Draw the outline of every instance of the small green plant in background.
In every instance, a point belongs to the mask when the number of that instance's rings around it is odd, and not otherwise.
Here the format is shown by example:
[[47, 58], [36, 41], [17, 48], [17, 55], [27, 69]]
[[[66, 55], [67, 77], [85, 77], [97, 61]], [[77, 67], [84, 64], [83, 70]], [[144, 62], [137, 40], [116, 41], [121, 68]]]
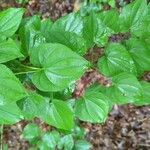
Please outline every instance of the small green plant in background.
[[25, 127], [23, 132], [22, 137], [29, 141], [29, 142], [32, 147], [31, 149], [35, 149], [35, 148], [43, 150], [57, 149], [61, 150], [63, 149], [68, 150], [72, 149], [79, 150], [84, 149], [82, 150], [87, 150], [91, 148], [91, 145], [84, 139], [85, 135], [86, 134], [84, 130], [79, 127], [75, 127], [75, 129], [70, 133], [65, 135], [61, 135], [60, 132], [56, 131], [47, 132], [43, 132], [36, 124], [30, 123], [32, 124], [29, 124]]
[[16, 0], [17, 3], [22, 4], [28, 3], [29, 0]]
[[[30, 141], [31, 145], [38, 145], [37, 149], [53, 149], [56, 147], [60, 149], [80, 149], [85, 144], [86, 149], [90, 149], [90, 145], [82, 138], [77, 138], [78, 135], [75, 135], [75, 127], [78, 126], [78, 120], [94, 123], [101, 123], [105, 122], [114, 104], [121, 105], [132, 103], [131, 104], [142, 106], [150, 104], [150, 83], [142, 80], [143, 73], [150, 70], [150, 53], [149, 42], [150, 32], [149, 28], [150, 24], [150, 6], [146, 0], [135, 0], [134, 2], [121, 8], [120, 12], [116, 9], [112, 9], [105, 11], [97, 11], [92, 9], [83, 15], [81, 11], [71, 13], [53, 22], [49, 19], [42, 20], [39, 16], [34, 16], [26, 18], [22, 18], [24, 10], [20, 8], [11, 8], [4, 11], [0, 12], [0, 125], [10, 125], [23, 120], [32, 120], [36, 117], [39, 118], [50, 126], [54, 126], [56, 130], [51, 132], [45, 133], [35, 124], [29, 124], [24, 128], [23, 136]], [[80, 80], [89, 70], [96, 70], [98, 77], [98, 82], [78, 91], [77, 87]], [[85, 56], [89, 51], [91, 52], [95, 47], [104, 48], [104, 54], [98, 60], [95, 64], [90, 59], [86, 61]], [[113, 36], [120, 34], [129, 36], [122, 40], [113, 40]]]

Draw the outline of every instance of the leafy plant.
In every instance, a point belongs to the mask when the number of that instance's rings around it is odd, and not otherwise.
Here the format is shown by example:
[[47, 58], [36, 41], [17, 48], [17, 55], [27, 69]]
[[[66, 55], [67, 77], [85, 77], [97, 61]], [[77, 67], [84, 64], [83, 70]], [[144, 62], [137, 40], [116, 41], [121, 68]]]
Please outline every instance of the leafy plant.
[[22, 138], [24, 138], [29, 141], [30, 145], [35, 149], [35, 148], [43, 150], [51, 150], [55, 149], [62, 150], [62, 149], [69, 150], [71, 149], [80, 150], [80, 149], [87, 150], [91, 148], [91, 146], [85, 139], [84, 141], [84, 137], [86, 133], [84, 130], [79, 127], [75, 127], [72, 131], [71, 133], [64, 135], [57, 131], [45, 132], [42, 131], [36, 124], [30, 123], [24, 129], [22, 136]]
[[[130, 103], [136, 105], [150, 105], [150, 93], [149, 95], [150, 83], [141, 80], [144, 72], [150, 70], [150, 57], [149, 38], [150, 32], [149, 28], [150, 24], [150, 4], [145, 0], [135, 0], [134, 2], [121, 8], [120, 12], [116, 9], [112, 9], [105, 11], [97, 11], [90, 9], [84, 16], [81, 11], [71, 13], [61, 18], [54, 22], [48, 19], [42, 20], [37, 16], [26, 18], [22, 18], [24, 10], [20, 8], [10, 8], [0, 13], [0, 125], [13, 124], [24, 119], [31, 120], [36, 117], [41, 119], [46, 123], [57, 128], [63, 133], [60, 141], [66, 149], [80, 149], [84, 144], [88, 147], [85, 141], [78, 141], [76, 146], [74, 147], [72, 136], [72, 131], [79, 120], [95, 123], [104, 123], [114, 104], [122, 105]], [[40, 149], [52, 149], [57, 145], [62, 148], [55, 139], [60, 133], [55, 132], [46, 133], [41, 136], [41, 131], [35, 125], [31, 125], [25, 128], [24, 135], [29, 140], [35, 137], [42, 137], [42, 142], [38, 140]], [[95, 48], [104, 49], [104, 54], [94, 64], [90, 58], [86, 61], [86, 54], [93, 52]], [[114, 38], [119, 35], [125, 37], [118, 40]], [[47, 139], [52, 139], [53, 144], [47, 143]], [[91, 78], [86, 79], [89, 73], [93, 75]], [[68, 148], [69, 144], [73, 145]], [[67, 130], [68, 135], [65, 134]], [[28, 131], [30, 133], [28, 138]]]

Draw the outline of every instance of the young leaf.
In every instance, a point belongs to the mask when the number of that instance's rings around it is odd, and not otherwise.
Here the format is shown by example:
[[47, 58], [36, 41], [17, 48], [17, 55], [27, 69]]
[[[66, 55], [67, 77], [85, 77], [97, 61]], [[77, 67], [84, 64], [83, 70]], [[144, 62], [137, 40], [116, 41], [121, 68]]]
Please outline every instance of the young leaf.
[[73, 150], [82, 150], [80, 149], [85, 150], [90, 150], [92, 147], [92, 145], [88, 142], [84, 140], [80, 140], [76, 141], [76, 142]]
[[23, 135], [22, 133], [23, 138], [27, 139], [27, 140], [31, 141], [36, 138], [40, 137], [42, 131], [41, 130], [36, 124], [31, 123], [26, 126], [25, 127], [23, 131]]
[[59, 150], [63, 150], [61, 149], [66, 150], [72, 150], [74, 145], [74, 141], [72, 135], [70, 134], [68, 135], [66, 135], [59, 140], [61, 141], [59, 141], [57, 146]]
[[81, 120], [90, 122], [95, 123], [101, 123], [105, 121], [107, 117], [109, 110], [110, 106], [109, 105], [109, 99], [101, 93], [99, 91], [91, 90], [90, 91], [91, 87], [85, 94], [83, 97], [76, 101], [75, 110], [75, 115]]
[[24, 116], [28, 119], [32, 119], [35, 117], [41, 118], [43, 120], [49, 124], [61, 129], [68, 130], [70, 130], [73, 126], [74, 125], [73, 120], [73, 114], [71, 110], [68, 105], [64, 102], [60, 100], [53, 100], [52, 103], [49, 103], [49, 100], [35, 93], [31, 93], [24, 101], [23, 99], [22, 106], [22, 111]]
[[120, 27], [119, 24], [120, 26], [119, 18], [119, 14], [116, 10], [112, 9], [111, 10], [105, 11], [102, 12], [98, 14], [98, 19], [100, 19], [102, 23], [106, 26], [105, 27], [110, 29], [111, 30], [113, 31], [111, 32], [118, 33], [120, 31]]
[[120, 15], [121, 29], [124, 31], [129, 31], [130, 28], [132, 31], [132, 27], [134, 30], [134, 28], [138, 28], [139, 24], [143, 21], [144, 16], [146, 15], [148, 11], [147, 2], [146, 0], [136, 0], [130, 4], [125, 6], [122, 10]]
[[10, 8], [4, 11], [0, 12], [0, 36], [10, 37], [11, 36], [16, 32], [18, 28], [22, 18], [24, 11], [22, 8]]
[[13, 40], [10, 40], [6, 41], [0, 42], [0, 63], [3, 63], [17, 58], [22, 57], [24, 56], [22, 55], [19, 48]]
[[136, 68], [133, 60], [128, 52], [125, 48], [125, 47], [120, 44], [115, 43], [111, 43], [111, 45], [110, 43], [106, 49], [105, 53], [105, 57], [104, 55], [103, 57], [99, 59], [98, 66], [100, 71], [104, 74], [108, 76], [112, 76], [122, 72], [127, 72], [131, 73], [136, 74]]
[[81, 55], [84, 55], [85, 54], [87, 49], [85, 40], [80, 36], [75, 33], [61, 30], [57, 29], [58, 30], [51, 30], [51, 32], [49, 36], [49, 41], [47, 42], [55, 43], [59, 43], [64, 45], [68, 47], [72, 50]]
[[148, 45], [149, 43], [145, 41], [139, 40], [134, 38], [133, 40], [133, 38], [129, 40], [126, 43], [126, 44], [131, 55], [136, 64], [139, 71], [145, 71], [150, 70], [150, 49]]
[[59, 29], [59, 30], [64, 31], [72, 32], [78, 34], [78, 35], [82, 35], [83, 24], [83, 20], [81, 16], [79, 15], [81, 14], [75, 13], [71, 13], [59, 19], [54, 23], [52, 27], [55, 31]]
[[55, 149], [57, 144], [60, 139], [60, 136], [58, 132], [57, 131], [53, 131], [48, 133], [47, 133], [43, 135], [42, 140], [43, 144], [47, 146], [45, 147], [48, 147], [50, 149]]
[[0, 124], [13, 124], [17, 122], [18, 122], [23, 119], [23, 116], [20, 110], [16, 104], [17, 103], [6, 103], [5, 99], [0, 95]]
[[15, 76], [9, 68], [8, 68], [4, 65], [0, 64], [0, 97], [2, 98], [1, 101], [6, 102], [10, 102], [10, 103], [21, 99], [27, 96], [26, 93], [25, 89], [24, 88], [20, 82]]
[[37, 72], [33, 74], [32, 80], [35, 86], [39, 89], [43, 91], [59, 91], [66, 88], [69, 84], [70, 82], [78, 79], [84, 72], [88, 63], [86, 60], [70, 50], [70, 49], [63, 45], [59, 44], [42, 44], [38, 47], [33, 49], [31, 55], [31, 59], [30, 59], [32, 64], [41, 68]]
[[142, 86], [143, 90], [142, 95], [139, 100], [140, 101], [136, 101], [134, 104], [141, 106], [144, 105], [149, 105], [150, 103], [150, 83], [146, 82], [147, 81], [144, 81], [140, 82]]
[[53, 100], [51, 104], [50, 102], [50, 105], [47, 104], [45, 108], [42, 108], [46, 110], [40, 111], [44, 113], [41, 113], [41, 118], [46, 122], [49, 124], [61, 129], [66, 130], [70, 130], [72, 129], [74, 125], [73, 118], [73, 113], [67, 105], [66, 103], [60, 100]]
[[51, 33], [50, 30], [51, 32], [51, 28], [53, 24], [53, 23], [50, 19], [46, 19], [41, 21], [41, 26], [40, 30], [42, 34], [46, 39], [47, 43], [49, 38], [49, 37]]
[[87, 45], [88, 48], [92, 47], [94, 44], [95, 39], [97, 34], [98, 28], [97, 16], [96, 15], [94, 12], [91, 12], [89, 16], [87, 16], [84, 18], [83, 29], [83, 36], [86, 41]]
[[30, 93], [28, 97], [20, 101], [19, 102], [20, 106], [21, 104], [21, 109], [23, 114], [26, 119], [30, 119], [30, 120], [36, 117], [42, 116], [41, 115], [41, 110], [44, 110], [42, 109], [46, 110], [43, 108], [47, 105], [47, 103], [43, 97], [35, 93]]
[[20, 36], [23, 52], [26, 56], [27, 55], [29, 54], [31, 49], [35, 46], [37, 46], [41, 44], [41, 43], [45, 43], [45, 41], [44, 32], [42, 35], [41, 30], [43, 30], [41, 26], [41, 21], [39, 16], [34, 16], [30, 18], [28, 18], [30, 19], [26, 21], [20, 28], [19, 33], [19, 38]]
[[[120, 98], [122, 98], [122, 96], [126, 98], [125, 101], [126, 99], [126, 103], [130, 103], [129, 102], [131, 103], [137, 101], [138, 97], [140, 97], [142, 94], [142, 88], [140, 84], [135, 76], [127, 73], [121, 73], [121, 74], [114, 76], [112, 79], [115, 90], [119, 90], [115, 92], [118, 93], [116, 92], [120, 92], [121, 93], [115, 95], [119, 97], [116, 97], [116, 100]], [[117, 102], [122, 101], [122, 100], [121, 100], [120, 100]], [[124, 100], [123, 98], [123, 102]]]

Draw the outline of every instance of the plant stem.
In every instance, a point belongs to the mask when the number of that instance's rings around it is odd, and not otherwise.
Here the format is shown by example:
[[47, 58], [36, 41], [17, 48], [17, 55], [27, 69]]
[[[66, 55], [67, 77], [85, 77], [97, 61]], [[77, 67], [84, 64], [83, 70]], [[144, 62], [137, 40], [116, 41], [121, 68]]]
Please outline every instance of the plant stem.
[[41, 68], [31, 67], [33, 66], [28, 66], [21, 64], [22, 67], [29, 69], [35, 70], [39, 70]]
[[32, 71], [27, 71], [15, 73], [15, 75], [27, 74], [28, 73], [34, 73], [38, 71], [34, 70], [30, 70]]
[[3, 150], [3, 127], [5, 126], [1, 125], [0, 128], [0, 150]]

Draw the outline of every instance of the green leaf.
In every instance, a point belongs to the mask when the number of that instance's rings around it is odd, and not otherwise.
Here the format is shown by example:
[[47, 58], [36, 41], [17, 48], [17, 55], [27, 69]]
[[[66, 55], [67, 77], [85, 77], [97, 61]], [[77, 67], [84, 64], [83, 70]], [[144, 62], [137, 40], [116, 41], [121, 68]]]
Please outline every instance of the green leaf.
[[38, 117], [42, 115], [41, 112], [41, 110], [45, 109], [44, 110], [46, 109], [44, 108], [47, 104], [46, 100], [41, 96], [35, 93], [30, 93], [28, 97], [20, 101], [19, 104], [21, 105], [21, 109], [23, 114], [26, 119], [31, 119], [29, 120], [36, 118], [34, 117]]
[[41, 26], [41, 21], [39, 16], [34, 16], [30, 18], [20, 27], [19, 34], [19, 38], [20, 36], [23, 52], [26, 56], [27, 55], [29, 54], [32, 48], [37, 46], [41, 44], [41, 43], [45, 43], [45, 38], [44, 36], [45, 34], [43, 30], [45, 30], [42, 28], [44, 28], [42, 24]]
[[75, 110], [75, 115], [81, 120], [90, 122], [95, 123], [101, 123], [105, 121], [108, 115], [109, 110], [110, 106], [109, 103], [109, 99], [101, 93], [98, 91], [92, 90], [92, 88], [90, 88], [85, 94], [83, 97], [76, 101]]
[[148, 105], [150, 104], [150, 83], [149, 83], [145, 81], [142, 81], [140, 82], [143, 89], [142, 95], [139, 100], [140, 101], [137, 101], [133, 104], [139, 105], [137, 106]]
[[80, 54], [80, 55], [84, 55], [85, 54], [87, 49], [86, 46], [85, 40], [80, 36], [75, 33], [61, 30], [59, 29], [55, 30], [51, 30], [51, 32], [49, 36], [50, 40], [47, 42], [55, 43], [59, 43], [64, 45], [68, 47], [72, 50]]
[[[117, 75], [112, 78], [113, 86], [111, 90], [111, 95], [115, 94], [114, 95], [113, 99], [117, 104], [124, 103], [132, 103], [138, 100], [138, 99], [142, 94], [142, 88], [140, 84], [135, 76], [127, 73], [120, 73], [122, 74]], [[116, 97], [116, 101], [115, 99]]]
[[148, 46], [149, 44], [148, 42], [136, 39], [131, 38], [133, 39], [128, 40], [126, 43], [128, 49], [133, 59], [134, 60], [138, 70], [144, 72], [142, 71], [146, 71], [150, 70], [150, 47]]
[[50, 149], [55, 149], [57, 144], [60, 139], [60, 136], [58, 132], [57, 131], [53, 131], [48, 133], [47, 133], [43, 135], [42, 140], [43, 144], [45, 145]]
[[139, 23], [137, 27], [132, 29], [132, 31], [131, 31], [133, 35], [134, 35], [143, 39], [146, 39], [150, 37], [150, 6], [149, 4], [147, 15], [143, 16], [143, 20], [140, 22]]
[[61, 129], [66, 130], [70, 130], [72, 129], [74, 125], [73, 118], [73, 113], [69, 107], [66, 103], [60, 100], [53, 100], [51, 104], [50, 102], [50, 105], [47, 104], [44, 109], [46, 110], [40, 111], [44, 113], [41, 113], [41, 118], [46, 122], [49, 124]]
[[74, 51], [82, 55], [85, 54], [86, 50], [86, 45], [85, 41], [82, 36], [83, 22], [83, 20], [81, 16], [77, 13], [72, 13], [68, 15], [59, 19], [53, 24], [50, 35], [49, 34], [48, 42], [59, 43], [64, 45], [70, 48]]
[[26, 126], [25, 127], [22, 134], [23, 138], [25, 138], [27, 140], [32, 141], [32, 140], [41, 136], [41, 132], [42, 132], [40, 128], [38, 127], [39, 126], [33, 123], [31, 123]]
[[25, 97], [26, 97], [26, 92], [24, 88], [20, 82], [15, 76], [9, 68], [8, 68], [4, 65], [0, 64], [0, 95], [1, 101], [5, 103], [6, 102], [13, 102], [21, 99]]
[[100, 71], [104, 74], [108, 76], [116, 75], [117, 74], [123, 72], [127, 72], [131, 73], [136, 74], [136, 68], [134, 62], [129, 53], [125, 48], [125, 47], [120, 44], [115, 43], [111, 43], [111, 45], [110, 43], [106, 49], [105, 53], [105, 57], [104, 55], [103, 57], [99, 59], [98, 66]]
[[83, 20], [81, 16], [79, 15], [81, 14], [75, 13], [71, 13], [67, 15], [63, 17], [62, 17], [55, 22], [52, 27], [54, 31], [55, 30], [56, 30], [58, 29], [62, 31], [66, 31], [75, 33], [79, 35], [82, 35], [83, 24]]
[[57, 147], [59, 148], [57, 149], [63, 150], [61, 149], [66, 150], [72, 150], [74, 145], [74, 141], [72, 135], [70, 134], [68, 135], [64, 135], [66, 136], [62, 137], [58, 143]]
[[143, 21], [144, 16], [146, 15], [148, 11], [147, 6], [147, 1], [145, 0], [135, 0], [135, 1], [128, 5], [123, 8], [121, 12], [120, 17], [121, 27], [123, 31], [129, 31], [130, 28], [131, 30], [135, 28], [138, 28], [139, 24]]
[[22, 106], [22, 111], [24, 115], [27, 119], [32, 119], [35, 117], [41, 118], [42, 120], [51, 125], [61, 129], [68, 130], [72, 129], [74, 124], [73, 119], [73, 114], [71, 110], [68, 105], [64, 102], [60, 100], [53, 100], [52, 103], [49, 103], [49, 100], [35, 93], [31, 93], [24, 101], [23, 99]]
[[85, 150], [90, 150], [92, 147], [92, 145], [88, 142], [84, 140], [80, 140], [76, 141], [75, 145], [74, 150], [82, 150], [80, 149]]
[[95, 13], [91, 12], [89, 16], [84, 17], [83, 30], [83, 36], [86, 41], [87, 45], [88, 48], [92, 47], [94, 44], [95, 38], [97, 34], [98, 26], [97, 17]]
[[118, 33], [120, 30], [119, 14], [117, 10], [113, 9], [106, 11], [104, 11], [98, 14], [98, 19], [102, 20], [101, 21], [105, 26], [105, 28], [109, 28], [110, 31], [116, 33]]
[[33, 49], [31, 55], [31, 63], [36, 66], [40, 67], [40, 68], [37, 72], [33, 74], [32, 81], [36, 87], [42, 91], [59, 91], [66, 88], [71, 82], [76, 80], [81, 77], [87, 67], [86, 67], [88, 63], [86, 60], [70, 50], [70, 49], [63, 45], [59, 44], [42, 44], [38, 47]]
[[6, 102], [0, 94], [0, 124], [13, 124], [20, 121], [22, 118], [23, 120], [23, 116], [20, 110], [16, 104], [17, 103], [6, 103]]
[[53, 23], [50, 19], [46, 19], [41, 21], [41, 26], [40, 30], [42, 34], [46, 39], [47, 42], [51, 33], [50, 30], [51, 32], [51, 28], [53, 24]]
[[0, 36], [4, 36], [9, 37], [13, 35], [17, 30], [21, 21], [24, 11], [22, 8], [10, 8], [4, 11], [0, 12]]
[[22, 55], [19, 48], [13, 40], [10, 40], [6, 41], [0, 42], [0, 63], [3, 63], [17, 58], [22, 57], [24, 56]]

